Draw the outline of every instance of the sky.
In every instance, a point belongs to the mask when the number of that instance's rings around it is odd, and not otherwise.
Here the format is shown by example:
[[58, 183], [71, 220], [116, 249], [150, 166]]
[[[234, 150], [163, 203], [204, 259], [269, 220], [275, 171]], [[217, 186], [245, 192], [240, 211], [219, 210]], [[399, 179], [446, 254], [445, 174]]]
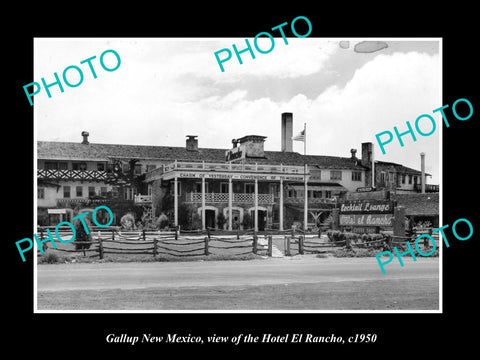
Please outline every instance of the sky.
[[[83, 71], [84, 80], [78, 87], [68, 87], [62, 81], [64, 93], [56, 86], [50, 87], [51, 99], [43, 88], [34, 98], [34, 121], [37, 140], [81, 142], [81, 131], [89, 131], [89, 142], [98, 143], [173, 146], [185, 146], [186, 135], [198, 135], [199, 147], [230, 149], [232, 139], [248, 135], [266, 135], [265, 150], [279, 151], [281, 146], [281, 112], [293, 112], [293, 134], [300, 132], [306, 123], [307, 133], [307, 154], [349, 157], [351, 148], [357, 149], [357, 156], [361, 156], [361, 142], [374, 142], [375, 160], [396, 162], [420, 171], [420, 152], [426, 153], [426, 172], [432, 175], [426, 183], [439, 184], [440, 174], [442, 121], [439, 114], [432, 111], [442, 106], [442, 62], [440, 39], [358, 38], [287, 38], [288, 44], [280, 37], [274, 39], [274, 49], [264, 55], [254, 49], [255, 59], [247, 52], [242, 54], [243, 65], [239, 63], [232, 49], [234, 43], [239, 50], [247, 47], [244, 38], [36, 38], [34, 42], [34, 81], [41, 83], [41, 77], [48, 84], [54, 82], [54, 71], [61, 79], [64, 69], [73, 64]], [[437, 130], [430, 136], [417, 136], [415, 143], [409, 135], [403, 137], [404, 147], [396, 140], [385, 146], [386, 154], [382, 154], [375, 138], [375, 134], [397, 127], [400, 132], [407, 131], [407, 120], [414, 128], [415, 120], [422, 114], [430, 114], [437, 121]], [[108, 72], [101, 67], [99, 59], [102, 52], [112, 49], [120, 55], [121, 63], [117, 70]], [[225, 71], [221, 72], [214, 53], [227, 47], [233, 54], [231, 59], [223, 63]], [[113, 53], [105, 53], [105, 66], [112, 68], [117, 64]], [[67, 71], [67, 78], [72, 84], [80, 81], [76, 70]], [[258, 43], [259, 49], [268, 49], [271, 45], [269, 38], [261, 37]], [[97, 76], [95, 80], [87, 64], [80, 61], [96, 56], [91, 62]], [[430, 132], [432, 125], [423, 119], [419, 125], [424, 133]], [[294, 141], [293, 150], [303, 154], [303, 143]]]

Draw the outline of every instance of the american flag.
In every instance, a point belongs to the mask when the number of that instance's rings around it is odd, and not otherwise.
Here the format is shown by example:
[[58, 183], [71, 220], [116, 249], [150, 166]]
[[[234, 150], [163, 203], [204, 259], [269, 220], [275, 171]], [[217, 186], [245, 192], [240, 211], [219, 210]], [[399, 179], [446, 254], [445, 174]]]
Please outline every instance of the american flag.
[[298, 134], [296, 136], [292, 137], [292, 140], [296, 141], [300, 141], [305, 142], [305, 129], [303, 130]]

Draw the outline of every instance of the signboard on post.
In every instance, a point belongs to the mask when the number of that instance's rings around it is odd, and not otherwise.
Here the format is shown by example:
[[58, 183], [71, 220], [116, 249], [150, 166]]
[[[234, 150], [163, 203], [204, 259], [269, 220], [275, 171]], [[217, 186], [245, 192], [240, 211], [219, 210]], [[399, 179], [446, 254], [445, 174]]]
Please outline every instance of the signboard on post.
[[361, 201], [347, 201], [340, 204], [339, 213], [339, 220], [340, 226], [365, 227], [389, 227], [393, 226], [394, 215], [394, 205], [392, 201], [366, 200]]

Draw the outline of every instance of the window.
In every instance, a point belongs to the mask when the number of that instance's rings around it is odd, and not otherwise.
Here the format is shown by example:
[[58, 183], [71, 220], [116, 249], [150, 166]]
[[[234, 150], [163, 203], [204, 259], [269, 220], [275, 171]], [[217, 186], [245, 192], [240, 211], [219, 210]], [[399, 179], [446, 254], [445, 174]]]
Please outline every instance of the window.
[[79, 170], [83, 171], [87, 170], [87, 164], [84, 162], [73, 162], [72, 165], [72, 170]]
[[134, 197], [133, 190], [132, 188], [131, 188], [124, 188], [124, 199], [127, 200], [133, 200], [133, 195]]
[[401, 183], [404, 184], [405, 184], [406, 175], [404, 174], [401, 175], [402, 178]]
[[417, 185], [418, 177], [417, 176], [413, 176], [413, 179], [414, 185]]
[[66, 198], [70, 198], [70, 186], [63, 186], [63, 197]]
[[148, 172], [154, 170], [156, 167], [156, 165], [146, 165], [146, 172]]
[[330, 173], [330, 179], [333, 180], [341, 180], [342, 178], [342, 172], [338, 170], [331, 170]]
[[359, 171], [352, 171], [352, 181], [361, 181], [362, 173]]
[[37, 190], [37, 198], [40, 199], [44, 199], [45, 197], [45, 188], [42, 187], [38, 187]]
[[220, 183], [220, 192], [223, 193], [228, 193], [229, 188], [229, 184], [227, 183]]
[[314, 190], [313, 193], [313, 198], [321, 198], [322, 196], [322, 191]]
[[325, 191], [325, 198], [331, 198], [332, 196], [331, 191]]
[[58, 165], [58, 169], [61, 170], [68, 170], [68, 163], [66, 162], [59, 162]]
[[385, 185], [386, 181], [386, 173], [382, 171], [380, 175], [380, 183], [383, 187]]
[[103, 163], [97, 163], [97, 171], [105, 171], [105, 164]]
[[279, 195], [280, 184], [270, 184], [269, 188], [270, 192], [270, 194], [272, 194], [276, 197], [280, 196]]
[[245, 186], [245, 191], [243, 192], [248, 193], [254, 193], [255, 191], [255, 184], [250, 183], [246, 183]]
[[91, 197], [95, 196], [96, 195], [95, 192], [95, 187], [93, 186], [89, 186], [88, 189], [88, 196]]
[[142, 172], [142, 164], [135, 164], [134, 170], [134, 174], [136, 175], [140, 175]]
[[296, 190], [292, 189], [289, 189], [287, 193], [287, 196], [290, 198], [295, 198], [297, 197]]
[[83, 197], [83, 186], [76, 186], [76, 197]]
[[107, 187], [101, 187], [100, 190], [100, 194], [102, 197], [106, 197], [107, 195]]
[[[194, 192], [201, 193], [202, 191], [202, 183], [200, 182], [196, 182], [195, 185]], [[208, 182], [205, 182], [205, 191], [207, 194], [208, 190]], [[172, 187], [172, 194], [173, 192], [173, 185]]]
[[315, 180], [321, 180], [321, 170], [313, 170], [313, 168], [310, 172], [310, 179]]
[[47, 170], [57, 170], [58, 168], [58, 163], [56, 162], [52, 162], [46, 161], [44, 164], [44, 168]]
[[408, 175], [408, 184], [412, 184], [412, 175]]

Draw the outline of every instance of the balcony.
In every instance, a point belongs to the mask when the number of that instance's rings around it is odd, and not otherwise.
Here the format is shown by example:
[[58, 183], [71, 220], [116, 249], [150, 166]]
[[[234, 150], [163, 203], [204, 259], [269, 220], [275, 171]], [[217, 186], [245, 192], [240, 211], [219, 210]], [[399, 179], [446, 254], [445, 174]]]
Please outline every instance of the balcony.
[[162, 175], [176, 171], [190, 171], [194, 172], [198, 171], [203, 172], [236, 173], [248, 173], [252, 174], [259, 173], [263, 173], [285, 175], [303, 175], [304, 171], [304, 167], [300, 166], [277, 164], [271, 164], [255, 163], [251, 164], [241, 163], [218, 163], [196, 162], [175, 161], [174, 162], [155, 169], [147, 173], [146, 177], [146, 181], [152, 181], [162, 177]]
[[134, 196], [134, 200], [135, 204], [151, 204], [152, 202], [152, 196], [150, 195], [143, 195], [139, 194]]
[[[438, 193], [439, 191], [439, 185], [431, 184], [425, 184], [425, 192], [428, 193]], [[415, 184], [414, 186], [414, 190], [417, 192], [421, 192], [421, 184]]]
[[[309, 197], [308, 199], [308, 203], [311, 204], [335, 204], [336, 202], [337, 201], [333, 198], [315, 198]], [[287, 204], [304, 204], [304, 198], [302, 197], [284, 197], [284, 203]]]
[[[229, 199], [229, 193], [205, 193], [205, 203], [228, 203]], [[254, 204], [254, 193], [233, 193], [233, 197], [232, 202], [238, 204]], [[202, 194], [200, 193], [190, 192], [192, 193], [186, 193], [186, 202], [191, 203], [202, 203]], [[258, 194], [258, 204], [274, 204], [274, 194]]]
[[96, 171], [92, 170], [88, 171], [84, 170], [65, 170], [43, 169], [37, 169], [37, 179], [50, 180], [77, 181], [96, 181], [100, 182], [102, 181], [106, 181], [109, 175], [106, 171]]

